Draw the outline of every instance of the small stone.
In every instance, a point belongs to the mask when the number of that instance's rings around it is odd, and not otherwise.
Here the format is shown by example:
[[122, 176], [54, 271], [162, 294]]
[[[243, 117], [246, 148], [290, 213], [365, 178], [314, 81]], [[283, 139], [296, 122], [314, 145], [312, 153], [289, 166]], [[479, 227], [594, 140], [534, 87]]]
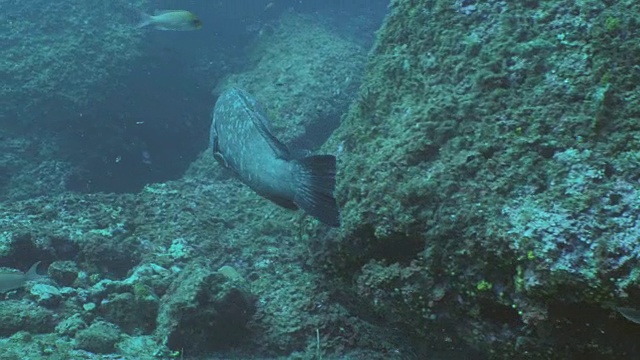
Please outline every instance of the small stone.
[[57, 334], [64, 336], [74, 336], [78, 331], [87, 327], [87, 325], [82, 318], [80, 314], [75, 314], [70, 317], [64, 319], [56, 326], [55, 330]]
[[83, 309], [88, 312], [95, 310], [96, 306], [96, 304], [92, 302], [87, 303], [83, 304]]
[[101, 354], [107, 354], [115, 351], [115, 344], [120, 340], [121, 332], [119, 328], [115, 325], [104, 321], [97, 321], [88, 328], [78, 332], [75, 339], [75, 348]]
[[49, 285], [41, 283], [37, 283], [31, 287], [30, 292], [33, 297], [38, 304], [47, 307], [54, 307], [60, 304], [62, 297], [60, 290], [56, 287]]

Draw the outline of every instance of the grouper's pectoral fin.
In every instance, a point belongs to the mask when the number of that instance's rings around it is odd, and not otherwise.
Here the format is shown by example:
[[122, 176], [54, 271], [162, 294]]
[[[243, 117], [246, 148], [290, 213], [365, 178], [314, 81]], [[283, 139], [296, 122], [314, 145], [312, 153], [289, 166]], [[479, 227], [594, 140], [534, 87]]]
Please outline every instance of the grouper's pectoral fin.
[[218, 138], [216, 134], [213, 134], [211, 141], [212, 153], [215, 160], [221, 165], [226, 168], [230, 167], [223, 154], [219, 151]]
[[226, 168], [229, 168], [229, 165], [224, 157], [221, 153], [217, 152], [214, 151], [213, 154], [214, 157], [219, 164]]
[[[213, 154], [213, 158], [221, 165], [227, 168], [229, 167], [229, 164], [220, 151], [220, 149], [218, 145], [218, 134], [212, 130], [211, 135], [211, 153]], [[211, 125], [214, 126], [216, 125]]]

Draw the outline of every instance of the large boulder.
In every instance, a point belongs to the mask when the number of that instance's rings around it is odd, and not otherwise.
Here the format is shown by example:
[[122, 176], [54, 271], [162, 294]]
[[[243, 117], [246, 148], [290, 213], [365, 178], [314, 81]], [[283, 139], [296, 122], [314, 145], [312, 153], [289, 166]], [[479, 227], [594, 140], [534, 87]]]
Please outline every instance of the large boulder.
[[31, 333], [45, 333], [50, 332], [54, 329], [56, 320], [53, 312], [44, 308], [27, 301], [9, 300], [5, 300], [1, 302], [0, 311], [0, 336], [6, 337], [10, 336], [19, 331], [27, 331]]
[[392, 0], [390, 12], [377, 40], [358, 101], [328, 146], [340, 149], [337, 197], [344, 217], [341, 237], [328, 237], [328, 269], [345, 279], [345, 284], [373, 309], [429, 346], [448, 348], [452, 342], [469, 345], [494, 358], [566, 359], [580, 355], [603, 359], [615, 354], [638, 358], [637, 329], [615, 309], [638, 308], [640, 274], [636, 261], [640, 257], [638, 192], [640, 135], [637, 100], [640, 95], [637, 66], [640, 46], [636, 39], [639, 7], [624, 1], [566, 3], [548, 2], [471, 2]]
[[174, 281], [161, 300], [157, 323], [156, 336], [172, 350], [189, 349], [193, 352], [227, 349], [231, 346], [239, 344], [246, 339], [248, 333], [247, 324], [255, 310], [252, 296], [245, 281], [235, 271], [224, 268], [219, 271], [211, 271], [204, 262], [194, 262], [186, 267]]

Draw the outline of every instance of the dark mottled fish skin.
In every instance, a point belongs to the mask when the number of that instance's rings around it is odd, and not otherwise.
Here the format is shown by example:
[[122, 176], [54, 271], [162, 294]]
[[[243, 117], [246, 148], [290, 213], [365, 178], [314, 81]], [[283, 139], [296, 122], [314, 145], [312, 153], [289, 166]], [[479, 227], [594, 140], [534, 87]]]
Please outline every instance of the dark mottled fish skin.
[[335, 186], [336, 165], [334, 156], [328, 155], [311, 156], [293, 160], [286, 146], [276, 139], [270, 131], [267, 118], [259, 103], [249, 94], [237, 88], [230, 88], [221, 94], [214, 107], [210, 135], [210, 144], [215, 157], [219, 163], [230, 169], [246, 184], [259, 194], [281, 206], [291, 209], [301, 208], [307, 213], [317, 218], [322, 222], [331, 226], [339, 226], [339, 212], [333, 193]]

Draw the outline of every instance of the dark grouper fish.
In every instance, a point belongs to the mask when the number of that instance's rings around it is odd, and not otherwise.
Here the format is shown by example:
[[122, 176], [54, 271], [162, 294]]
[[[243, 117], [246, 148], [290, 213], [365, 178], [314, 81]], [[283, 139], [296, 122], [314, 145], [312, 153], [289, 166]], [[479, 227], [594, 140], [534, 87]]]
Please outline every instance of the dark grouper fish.
[[327, 225], [339, 226], [339, 212], [333, 193], [335, 187], [336, 159], [331, 155], [318, 155], [295, 159], [290, 156], [289, 149], [270, 132], [267, 117], [256, 99], [249, 94], [237, 88], [229, 88], [218, 98], [213, 111], [210, 140], [214, 156], [220, 164], [230, 169], [246, 184], [259, 194], [281, 206], [290, 209], [300, 208]]

